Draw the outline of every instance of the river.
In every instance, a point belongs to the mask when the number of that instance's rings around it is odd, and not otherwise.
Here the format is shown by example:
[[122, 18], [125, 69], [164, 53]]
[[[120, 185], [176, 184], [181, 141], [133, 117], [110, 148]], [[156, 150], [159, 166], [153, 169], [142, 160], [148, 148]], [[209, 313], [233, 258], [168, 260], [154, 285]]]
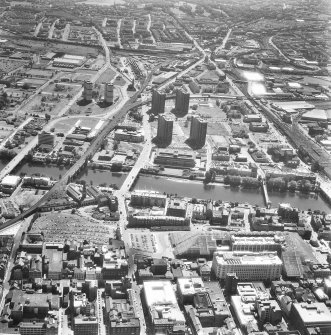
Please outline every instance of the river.
[[[88, 185], [92, 184], [96, 186], [106, 183], [107, 187], [111, 184], [115, 184], [120, 188], [127, 175], [126, 173], [113, 172], [106, 170], [91, 169], [85, 168], [74, 180], [85, 180]], [[57, 180], [66, 173], [69, 167], [65, 166], [49, 165], [45, 165], [34, 163], [25, 163], [18, 166], [13, 173], [17, 175], [25, 174], [31, 176], [35, 174], [39, 174], [42, 176], [46, 176]]]
[[[253, 205], [257, 205], [264, 206], [264, 199], [261, 190], [241, 190], [234, 188], [226, 187], [222, 184], [204, 185], [202, 182], [171, 179], [155, 176], [145, 176], [141, 175], [138, 178], [134, 186], [134, 190], [153, 190], [170, 194], [175, 194], [192, 198], [219, 200], [244, 203], [247, 202]], [[280, 203], [291, 203], [292, 206], [304, 210], [308, 209], [325, 211], [331, 213], [331, 206], [326, 203], [321, 197], [312, 197], [308, 195], [274, 192], [269, 194], [270, 199], [272, 202], [272, 206], [276, 207]]]

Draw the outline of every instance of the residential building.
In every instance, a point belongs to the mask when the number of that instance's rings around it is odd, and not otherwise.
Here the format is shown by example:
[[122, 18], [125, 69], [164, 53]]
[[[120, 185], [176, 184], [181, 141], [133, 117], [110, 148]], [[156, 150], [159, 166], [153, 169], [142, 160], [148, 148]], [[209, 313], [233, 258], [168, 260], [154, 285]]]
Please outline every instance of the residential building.
[[190, 136], [190, 140], [194, 143], [193, 144], [199, 147], [203, 147], [205, 144], [207, 132], [207, 121], [204, 120], [198, 116], [194, 116], [191, 120]]
[[83, 97], [85, 101], [90, 101], [92, 100], [93, 84], [91, 81], [86, 81], [85, 80], [84, 85]]
[[114, 88], [113, 84], [109, 83], [105, 83], [104, 90], [104, 102], [108, 104], [113, 104], [114, 98]]
[[166, 94], [160, 92], [156, 90], [154, 90], [152, 94], [152, 101], [151, 112], [156, 115], [157, 114], [163, 114], [165, 110], [165, 106]]
[[160, 207], [165, 207], [167, 198], [166, 194], [162, 194], [154, 191], [142, 191], [136, 190], [138, 191], [133, 191], [131, 194], [131, 205], [136, 206], [146, 206], [151, 207], [155, 206]]
[[172, 140], [173, 126], [173, 119], [168, 115], [162, 114], [158, 116], [158, 121], [157, 136], [157, 140], [161, 143], [167, 144], [171, 144]]
[[181, 114], [187, 114], [189, 109], [190, 94], [181, 89], [178, 89], [176, 93], [175, 106], [175, 110]]

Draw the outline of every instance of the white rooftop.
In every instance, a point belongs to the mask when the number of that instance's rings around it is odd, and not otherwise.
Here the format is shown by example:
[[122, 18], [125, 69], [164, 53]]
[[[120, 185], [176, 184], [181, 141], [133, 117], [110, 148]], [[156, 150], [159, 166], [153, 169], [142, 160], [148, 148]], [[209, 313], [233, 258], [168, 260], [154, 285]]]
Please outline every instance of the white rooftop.
[[1, 182], [1, 185], [6, 186], [12, 187], [16, 187], [19, 183], [21, 179], [19, 176], [8, 175], [3, 178]]

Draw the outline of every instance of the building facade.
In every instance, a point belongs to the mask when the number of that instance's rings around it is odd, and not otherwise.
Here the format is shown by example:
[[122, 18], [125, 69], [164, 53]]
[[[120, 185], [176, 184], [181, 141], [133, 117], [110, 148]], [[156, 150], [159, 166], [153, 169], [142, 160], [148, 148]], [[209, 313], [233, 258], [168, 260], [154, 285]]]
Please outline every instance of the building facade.
[[191, 122], [190, 135], [190, 139], [193, 143], [199, 147], [203, 147], [205, 144], [207, 132], [207, 121], [206, 121], [201, 118], [197, 116], [193, 116]]
[[114, 96], [114, 88], [113, 84], [109, 83], [106, 83], [104, 89], [104, 99], [105, 103], [109, 104], [113, 104]]
[[55, 135], [48, 132], [43, 132], [39, 134], [38, 135], [38, 145], [48, 145], [52, 147], [54, 147], [55, 137]]
[[166, 94], [158, 92], [157, 90], [154, 90], [152, 94], [152, 105], [151, 110], [153, 114], [160, 114], [164, 113], [165, 109], [165, 106]]
[[94, 84], [90, 81], [85, 81], [84, 83], [84, 87], [83, 96], [84, 100], [89, 101], [93, 100], [92, 99], [93, 85]]
[[189, 105], [190, 95], [189, 93], [185, 92], [181, 89], [180, 89], [176, 91], [175, 107], [176, 111], [182, 114], [187, 114], [189, 109]]
[[231, 252], [224, 253], [220, 252], [215, 252], [213, 258], [212, 268], [217, 278], [222, 279], [226, 278], [227, 273], [235, 273], [239, 280], [275, 280], [280, 278], [282, 269], [282, 260], [278, 257], [276, 252], [256, 253], [248, 253], [246, 254]]
[[171, 144], [172, 140], [173, 126], [173, 120], [170, 116], [162, 114], [163, 115], [159, 115], [158, 119], [157, 138], [159, 142], [166, 144]]

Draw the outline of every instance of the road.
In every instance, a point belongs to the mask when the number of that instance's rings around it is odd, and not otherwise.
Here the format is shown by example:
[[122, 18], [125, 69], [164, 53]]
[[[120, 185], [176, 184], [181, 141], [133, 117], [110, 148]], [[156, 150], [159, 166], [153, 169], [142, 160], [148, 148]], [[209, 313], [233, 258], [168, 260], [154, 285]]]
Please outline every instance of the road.
[[55, 20], [51, 26], [50, 31], [49, 29], [48, 39], [52, 39], [53, 33], [54, 33], [55, 25], [59, 20], [58, 18], [57, 20]]
[[149, 31], [152, 41], [153, 39], [153, 44], [156, 44], [156, 42], [154, 37], [150, 29], [151, 27], [152, 20], [151, 18], [151, 14], [148, 14], [148, 24], [146, 29], [148, 30], [146, 31]]
[[66, 24], [64, 31], [62, 35], [62, 39], [63, 41], [67, 41], [69, 36], [70, 30], [70, 24], [68, 24], [70, 23]]
[[223, 40], [222, 44], [217, 49], [216, 47], [215, 54], [217, 54], [222, 50], [224, 49], [227, 42], [232, 32], [232, 27], [227, 33], [227, 34]]
[[273, 43], [273, 39], [276, 35], [275, 36], [271, 36], [268, 41], [271, 46], [276, 50], [277, 50], [280, 55], [287, 61], [290, 62], [290, 60], [277, 46]]
[[119, 19], [117, 23], [117, 28], [118, 44], [120, 49], [122, 49], [123, 48], [121, 43], [120, 32], [121, 25], [122, 19]]
[[37, 37], [42, 26], [42, 22], [39, 22], [37, 26], [36, 27], [35, 31], [34, 32], [34, 36]]
[[4, 139], [0, 145], [0, 151], [4, 149], [5, 145], [7, 142], [9, 140], [14, 137], [15, 134], [19, 131], [23, 129], [25, 125], [27, 125], [32, 119], [33, 121], [33, 117], [29, 117], [18, 127], [5, 139]]

